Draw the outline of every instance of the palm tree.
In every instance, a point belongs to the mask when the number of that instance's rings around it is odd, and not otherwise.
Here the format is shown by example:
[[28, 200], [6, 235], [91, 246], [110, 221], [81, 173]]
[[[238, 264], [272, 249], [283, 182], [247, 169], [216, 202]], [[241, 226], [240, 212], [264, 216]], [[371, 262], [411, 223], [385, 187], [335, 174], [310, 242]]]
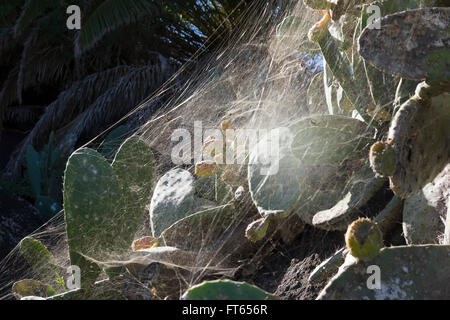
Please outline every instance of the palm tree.
[[[242, 0], [192, 0], [188, 1], [174, 0], [21, 0], [13, 2], [7, 1], [0, 4], [1, 20], [0, 35], [0, 133], [3, 119], [17, 120], [26, 119], [38, 120], [34, 127], [10, 159], [6, 170], [15, 175], [19, 174], [21, 169], [20, 162], [28, 145], [33, 145], [38, 148], [45, 144], [51, 131], [55, 131], [57, 140], [67, 153], [73, 149], [80, 136], [84, 134], [95, 136], [101, 129], [119, 119], [171, 76], [176, 69], [191, 58], [200, 49], [205, 51], [226, 40], [231, 34], [239, 29], [243, 11], [254, 2]], [[67, 30], [66, 25], [66, 8], [72, 4], [79, 5], [82, 11], [82, 27], [80, 31]]]

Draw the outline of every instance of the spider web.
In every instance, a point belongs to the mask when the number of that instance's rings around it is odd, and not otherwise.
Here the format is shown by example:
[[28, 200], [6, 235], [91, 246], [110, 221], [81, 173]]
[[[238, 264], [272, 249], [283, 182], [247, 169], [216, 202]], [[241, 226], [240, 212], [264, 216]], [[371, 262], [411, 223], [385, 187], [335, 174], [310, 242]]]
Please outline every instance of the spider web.
[[[202, 57], [194, 56], [191, 63], [186, 64], [161, 88], [107, 131], [124, 124], [129, 129], [125, 136], [138, 135], [146, 141], [154, 154], [153, 177], [146, 187], [153, 191], [159, 179], [172, 168], [181, 168], [188, 171], [194, 176], [195, 163], [192, 155], [189, 163], [178, 165], [173, 162], [172, 151], [176, 143], [170, 138], [176, 129], [186, 129], [193, 137], [196, 125], [200, 123], [204, 132], [208, 129], [219, 129], [223, 121], [230, 120], [234, 128], [249, 128], [255, 130], [287, 127], [298, 119], [314, 114], [329, 114], [321, 76], [324, 71], [321, 54], [303, 52], [299, 49], [310, 27], [320, 19], [321, 15], [306, 8], [301, 1], [292, 1], [282, 10], [270, 11], [264, 1], [255, 1], [243, 13], [241, 19], [246, 22], [242, 30], [232, 39], [223, 44], [214, 52]], [[229, 225], [221, 226], [220, 221], [212, 220], [210, 226], [186, 228], [177, 236], [184, 239], [184, 249], [194, 253], [194, 258], [190, 261], [179, 259], [175, 262], [162, 257], [160, 262], [135, 263], [136, 272], [128, 271], [122, 283], [127, 289], [129, 299], [178, 299], [188, 287], [207, 279], [232, 277], [237, 270], [257, 262], [272, 246], [270, 239], [246, 247], [236, 241], [245, 241], [245, 227], [260, 216], [250, 200], [242, 203], [231, 219]], [[54, 257], [62, 278], [68, 279], [67, 269], [70, 265], [64, 213], [60, 212], [43, 226], [29, 235], [45, 244]], [[14, 299], [11, 289], [14, 282], [23, 279], [35, 279], [45, 283], [55, 281], [40, 274], [36, 274], [16, 247], [0, 264], [0, 299]], [[82, 253], [88, 258], [92, 258], [104, 265], [112, 265], [144, 255], [132, 252], [131, 248], [127, 253], [103, 252], [100, 259], [95, 249]], [[216, 207], [226, 203], [217, 203], [213, 197], [196, 193], [194, 207], [190, 213]], [[143, 217], [134, 239], [152, 235], [148, 210]], [[295, 15], [301, 23], [295, 24], [286, 32], [280, 31], [279, 26]], [[84, 146], [97, 149], [105, 133]], [[237, 186], [233, 186], [229, 191], [230, 199], [234, 197]], [[245, 165], [235, 165], [240, 172], [245, 171]], [[107, 279], [103, 272], [98, 280]], [[342, 109], [338, 113], [347, 114]]]

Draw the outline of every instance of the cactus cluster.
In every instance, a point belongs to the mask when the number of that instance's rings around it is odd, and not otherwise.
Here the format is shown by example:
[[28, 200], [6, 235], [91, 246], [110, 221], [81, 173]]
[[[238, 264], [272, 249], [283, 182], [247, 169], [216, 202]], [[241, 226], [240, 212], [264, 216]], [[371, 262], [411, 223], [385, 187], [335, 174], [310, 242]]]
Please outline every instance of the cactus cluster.
[[54, 134], [52, 131], [50, 134], [48, 143], [44, 146], [40, 152], [37, 152], [31, 144], [27, 147], [25, 160], [26, 174], [35, 202], [36, 208], [48, 219], [60, 211], [61, 207], [59, 202], [52, 198], [51, 194], [52, 188], [58, 187], [54, 184], [60, 183], [64, 169], [61, 165], [61, 160], [59, 155], [59, 151], [54, 145]]
[[[373, 1], [359, 0], [304, 0], [305, 5], [324, 15], [311, 29], [302, 47], [320, 51], [324, 57], [323, 85], [329, 113], [305, 117], [280, 130], [278, 136], [266, 135], [250, 148], [245, 166], [223, 164], [222, 158], [229, 148], [237, 148], [236, 139], [224, 141], [209, 136], [202, 149], [211, 159], [196, 163], [194, 175], [181, 168], [169, 169], [152, 188], [153, 155], [145, 141], [136, 136], [127, 139], [118, 149], [112, 162], [95, 150], [83, 148], [73, 153], [67, 164], [64, 182], [64, 209], [71, 264], [80, 266], [82, 273], [82, 288], [60, 294], [59, 269], [49, 251], [37, 240], [26, 238], [20, 244], [24, 257], [46, 283], [25, 279], [12, 288], [19, 298], [34, 295], [56, 299], [78, 298], [101, 291], [106, 298], [123, 298], [123, 293], [111, 290], [126, 272], [155, 285], [162, 275], [172, 272], [202, 272], [237, 267], [236, 262], [249, 257], [257, 251], [254, 244], [278, 233], [287, 244], [303, 231], [305, 224], [330, 231], [345, 231], [346, 245], [314, 270], [309, 280], [313, 282], [330, 280], [317, 299], [424, 299], [450, 297], [450, 291], [441, 285], [449, 282], [449, 238], [448, 165], [450, 157], [450, 114], [449, 39], [450, 7], [432, 7], [428, 0], [403, 3], [394, 0], [374, 1], [382, 9], [381, 29], [371, 27], [366, 9]], [[188, 289], [181, 299], [273, 299], [273, 295], [249, 284], [225, 280], [203, 282]], [[365, 217], [364, 207], [385, 189], [388, 179], [392, 197], [376, 216]], [[401, 223], [408, 246], [384, 247], [383, 237]], [[376, 265], [382, 269], [383, 277], [378, 290], [367, 288], [367, 267]], [[135, 240], [134, 236], [149, 204], [151, 235]], [[422, 231], [436, 225], [438, 221], [445, 221], [444, 245], [430, 244], [438, 233]], [[283, 42], [283, 34], [299, 21], [291, 15], [277, 29], [277, 35]], [[227, 120], [219, 125], [223, 133], [232, 128], [232, 122]], [[30, 171], [35, 191], [39, 185], [36, 172]], [[102, 267], [110, 279], [97, 282]], [[113, 149], [105, 143], [100, 149], [110, 155]], [[426, 217], [431, 212], [436, 220]], [[30, 159], [36, 154], [30, 151]]]

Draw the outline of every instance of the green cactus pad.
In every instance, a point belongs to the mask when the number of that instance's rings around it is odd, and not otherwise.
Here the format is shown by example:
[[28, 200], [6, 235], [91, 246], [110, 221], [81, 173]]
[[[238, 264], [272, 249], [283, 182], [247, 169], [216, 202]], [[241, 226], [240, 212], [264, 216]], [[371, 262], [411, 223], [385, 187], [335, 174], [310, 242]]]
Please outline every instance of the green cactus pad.
[[190, 214], [194, 199], [194, 178], [188, 171], [181, 169], [172, 169], [160, 178], [154, 190], [150, 205], [150, 215], [152, 234], [155, 237], [159, 237], [162, 231], [172, 225], [172, 224]]
[[244, 282], [237, 282], [229, 280], [216, 280], [214, 281], [206, 281], [198, 285], [192, 287], [180, 298], [183, 300], [277, 300], [279, 298], [262, 290], [255, 286]]
[[116, 229], [121, 224], [117, 222], [117, 210], [120, 206], [120, 197], [121, 191], [119, 182], [112, 168], [102, 155], [92, 149], [79, 149], [71, 155], [67, 164], [64, 183], [64, 207], [68, 242], [70, 253], [71, 263], [80, 267], [82, 272], [82, 286], [92, 284], [98, 275], [99, 269], [84, 259], [83, 255], [90, 256], [101, 259], [117, 250], [117, 245], [122, 245], [121, 230], [124, 234], [127, 230]]
[[421, 191], [405, 200], [403, 211], [403, 233], [406, 240], [407, 244], [423, 244], [438, 243], [440, 237], [444, 232], [444, 224], [441, 222], [445, 220], [450, 204], [450, 164], [447, 164], [443, 171], [437, 175], [435, 179], [424, 187]]
[[[191, 250], [195, 250], [199, 249], [207, 243], [211, 243], [221, 235], [230, 225], [233, 221], [235, 213], [234, 205], [228, 204], [218, 207], [212, 208], [195, 213], [177, 221], [162, 232], [161, 236], [162, 242], [166, 245]], [[185, 241], [188, 236], [189, 241]]]
[[50, 286], [36, 280], [26, 279], [15, 282], [12, 288], [12, 290], [15, 296], [20, 299], [24, 297], [31, 296], [35, 296], [44, 298], [52, 296], [56, 294], [55, 290]]
[[121, 125], [111, 131], [105, 139], [101, 144], [99, 148], [99, 152], [107, 159], [113, 159], [114, 155], [121, 144], [129, 133], [129, 129], [125, 125]]
[[433, 180], [442, 170], [448, 162], [450, 157], [450, 112], [448, 106], [450, 102], [450, 94], [445, 93], [427, 100], [423, 100], [415, 96], [402, 105], [392, 121], [389, 131], [386, 145], [394, 151], [396, 160], [395, 172], [390, 177], [390, 187], [397, 196], [406, 198], [420, 191], [425, 185]]
[[[381, 19], [381, 29], [365, 27], [359, 39], [359, 52], [361, 56], [375, 66], [387, 73], [409, 79], [422, 80], [426, 78], [441, 79], [448, 79], [449, 59], [445, 59], [449, 54], [450, 35], [449, 31], [450, 21], [450, 8], [421, 8], [423, 9], [409, 10], [390, 15]], [[415, 33], [414, 30], [421, 30]]]
[[251, 196], [260, 213], [263, 214], [286, 212], [286, 215], [290, 214], [296, 201], [303, 190], [301, 190], [299, 179], [306, 174], [306, 170], [301, 167], [300, 163], [291, 153], [289, 149], [292, 140], [292, 135], [287, 128], [280, 135], [278, 150], [271, 150], [271, 144], [276, 145], [277, 141], [272, 140], [270, 136], [263, 137], [250, 153], [248, 169], [248, 181]]
[[58, 279], [59, 269], [53, 256], [43, 244], [39, 241], [31, 237], [27, 237], [22, 239], [20, 243], [20, 249], [25, 259], [31, 266], [35, 274], [43, 280], [52, 284], [55, 284]]
[[343, 198], [343, 199], [336, 203], [332, 208], [316, 213], [313, 218], [313, 225], [316, 227], [327, 230], [336, 230], [345, 231], [349, 223], [358, 217], [361, 213], [361, 209], [383, 186], [386, 180], [381, 178], [374, 177], [374, 174], [368, 165], [366, 165], [352, 176], [349, 181], [346, 188], [348, 191]]
[[352, 158], [361, 151], [368, 148], [372, 139], [364, 135], [360, 136], [354, 135], [338, 129], [315, 126], [298, 131], [291, 146], [292, 154], [304, 164], [340, 164], [344, 159]]
[[116, 209], [123, 212], [116, 218], [115, 223], [128, 231], [121, 233], [121, 240], [123, 243], [123, 248], [128, 250], [134, 238], [134, 235], [142, 221], [142, 217], [146, 214], [146, 207], [149, 201], [151, 194], [153, 167], [153, 155], [147, 143], [138, 136], [133, 136], [126, 140], [119, 148], [115, 156], [112, 166], [121, 188], [121, 207]]
[[[318, 300], [340, 300], [345, 299], [354, 300], [358, 299], [367, 300], [417, 300], [450, 299], [450, 287], [445, 285], [450, 283], [450, 245], [418, 245], [416, 246], [405, 246], [384, 248], [371, 262], [354, 261], [344, 264], [319, 295]], [[380, 267], [380, 289], [374, 288], [369, 289], [367, 285], [369, 278], [373, 273], [368, 273], [368, 267], [373, 265]]]

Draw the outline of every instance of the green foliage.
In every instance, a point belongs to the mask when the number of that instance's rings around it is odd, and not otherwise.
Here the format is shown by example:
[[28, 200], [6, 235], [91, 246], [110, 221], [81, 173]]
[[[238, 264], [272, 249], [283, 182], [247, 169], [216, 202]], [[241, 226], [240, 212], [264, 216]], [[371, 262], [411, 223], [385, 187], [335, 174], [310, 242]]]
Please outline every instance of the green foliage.
[[[98, 275], [99, 269], [87, 257], [91, 257], [98, 260], [105, 259], [111, 255], [120, 256], [129, 251], [136, 231], [145, 212], [145, 205], [151, 190], [147, 184], [151, 181], [153, 169], [153, 156], [147, 144], [138, 137], [131, 137], [124, 142], [119, 149], [111, 166], [100, 153], [87, 148], [76, 150], [69, 159], [65, 173], [64, 188], [64, 205], [68, 242], [70, 250], [71, 261], [73, 265], [77, 265], [82, 269], [83, 288], [93, 284]], [[83, 272], [90, 273], [83, 277]]]
[[35, 273], [42, 279], [52, 284], [55, 288], [64, 289], [64, 282], [61, 283], [61, 278], [59, 274], [59, 268], [56, 263], [55, 259], [45, 246], [39, 241], [31, 237], [27, 237], [22, 239], [20, 243], [20, 248], [21, 252], [25, 259], [30, 265]]
[[215, 281], [207, 281], [195, 286], [191, 287], [182, 297], [183, 300], [275, 300], [279, 298], [264, 291], [253, 285], [243, 282], [238, 282], [227, 280], [217, 280]]
[[53, 180], [55, 180], [57, 184], [62, 180], [63, 170], [62, 160], [59, 156], [59, 150], [54, 145], [54, 133], [51, 131], [48, 142], [39, 153], [34, 148], [32, 145], [28, 145], [26, 156], [26, 176], [32, 192], [36, 207], [45, 217], [50, 218], [55, 214], [61, 210], [61, 205], [50, 196]]

